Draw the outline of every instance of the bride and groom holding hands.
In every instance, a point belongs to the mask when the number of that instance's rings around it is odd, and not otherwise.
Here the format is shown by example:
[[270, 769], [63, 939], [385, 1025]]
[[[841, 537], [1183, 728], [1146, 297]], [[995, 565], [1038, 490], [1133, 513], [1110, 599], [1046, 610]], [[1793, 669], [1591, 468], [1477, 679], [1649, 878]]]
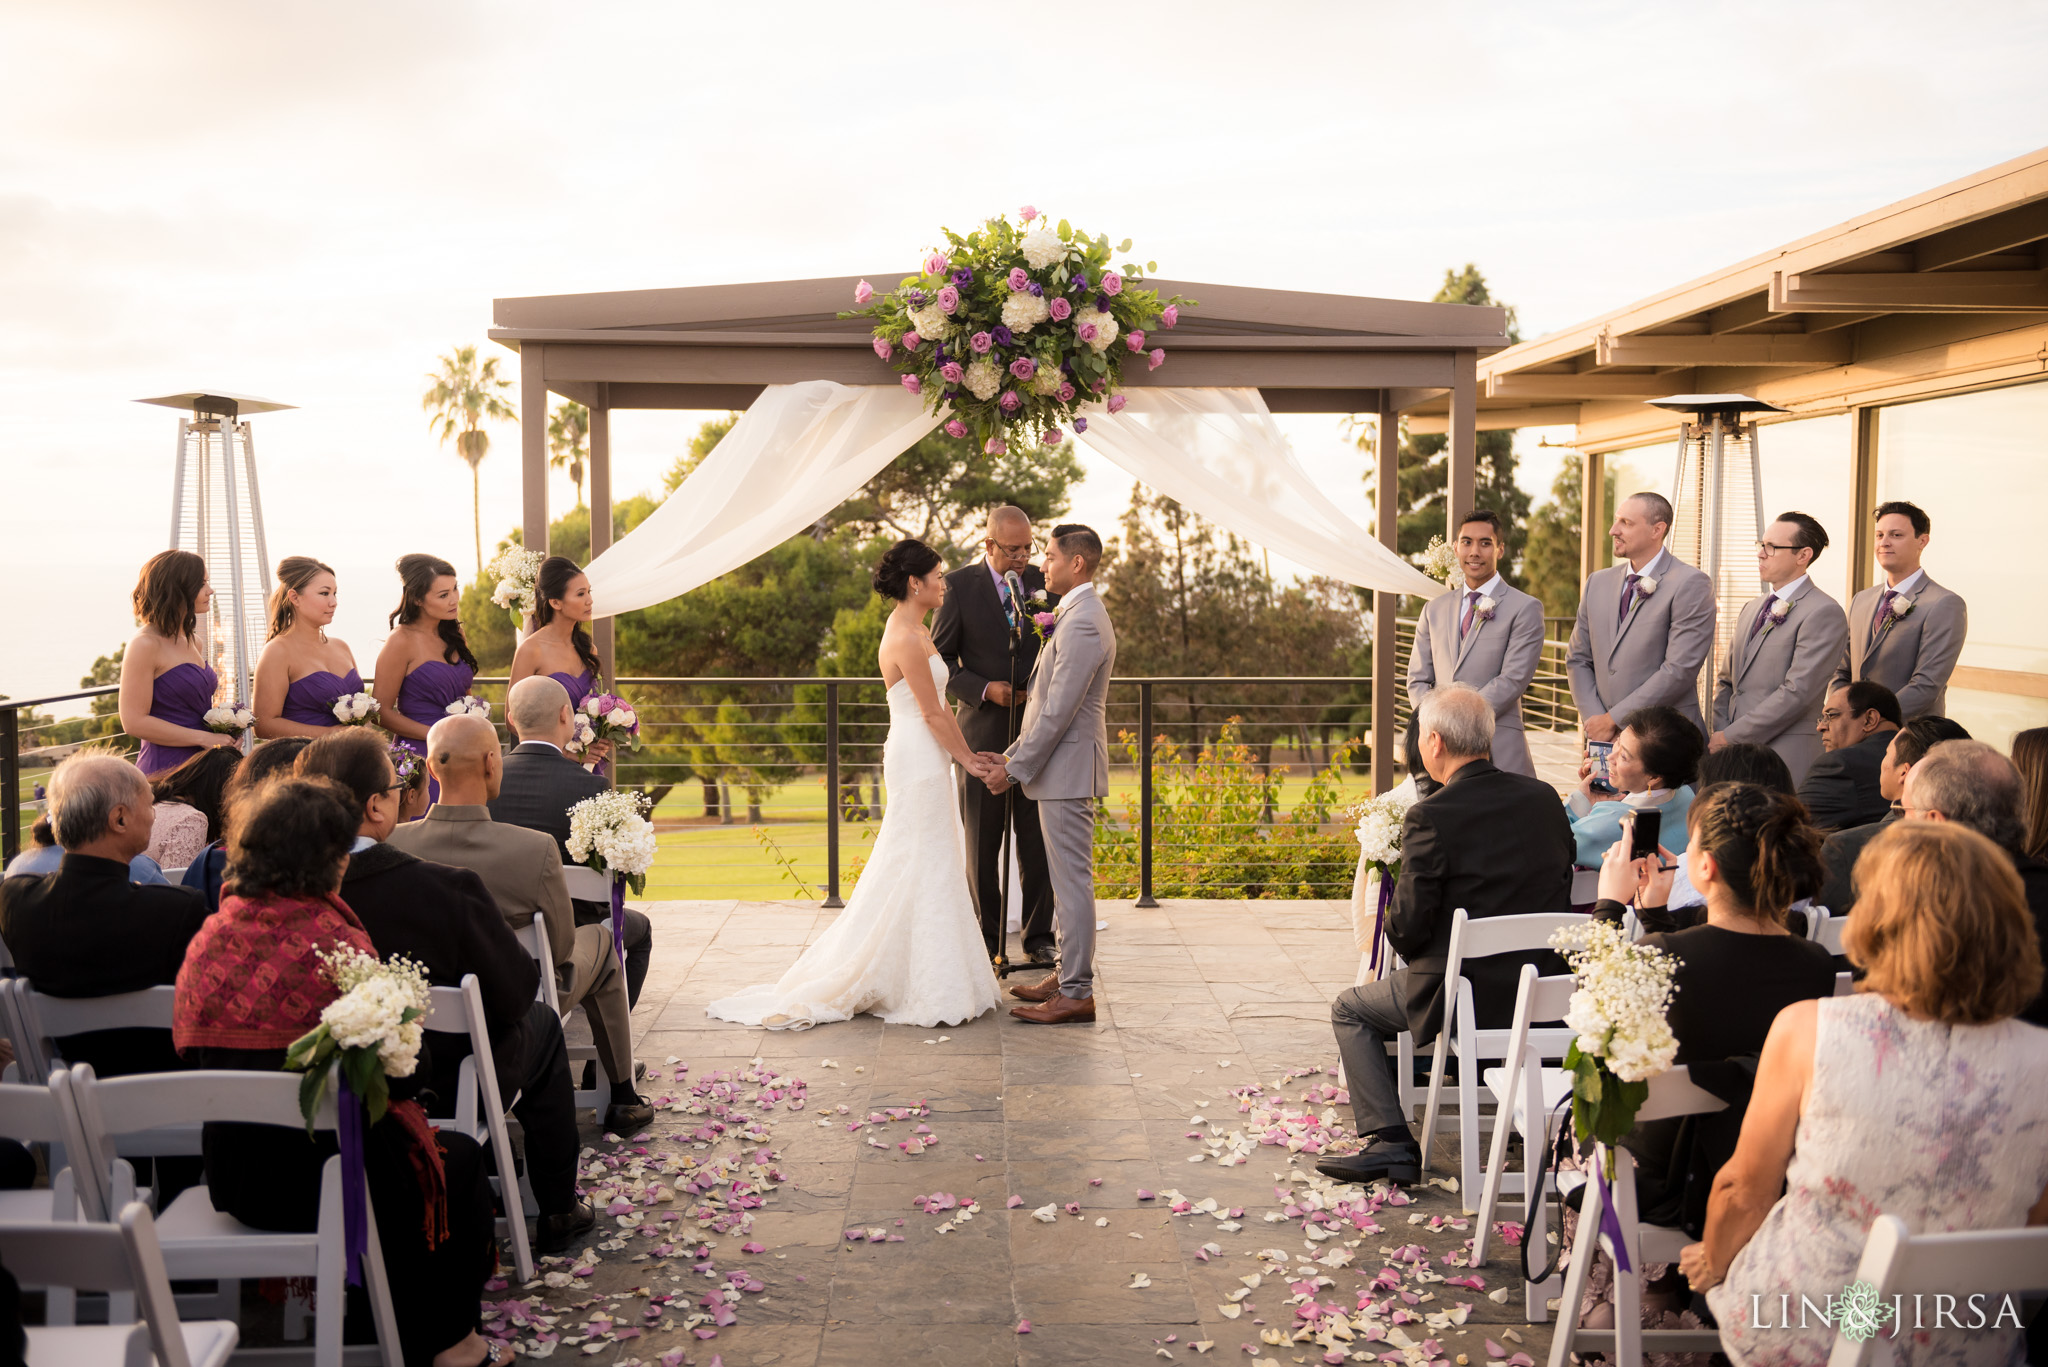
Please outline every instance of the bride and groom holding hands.
[[[711, 1017], [777, 1029], [801, 1029], [866, 1013], [895, 1024], [958, 1025], [998, 1005], [1000, 990], [990, 959], [1003, 946], [1004, 911], [996, 884], [996, 862], [1013, 783], [1017, 850], [1025, 875], [1025, 949], [1036, 957], [1056, 943], [1059, 968], [1040, 982], [1011, 989], [1025, 1003], [1010, 1014], [1035, 1025], [1093, 1022], [1093, 839], [1095, 804], [1108, 790], [1106, 702], [1116, 651], [1115, 631], [1092, 581], [1103, 551], [1098, 534], [1083, 525], [1056, 526], [1042, 551], [1043, 587], [1059, 604], [1042, 640], [1017, 591], [1034, 591], [1024, 578], [1033, 541], [1029, 518], [1006, 506], [991, 513], [984, 559], [948, 575], [938, 553], [910, 539], [890, 548], [873, 572], [874, 589], [895, 601], [878, 651], [890, 715], [882, 769], [889, 802], [866, 865], [841, 914], [778, 980], [709, 1004]], [[971, 884], [962, 807], [975, 819], [975, 878]], [[958, 718], [945, 704], [948, 690], [962, 700]], [[956, 786], [955, 763], [971, 777], [964, 789]], [[923, 620], [938, 612], [937, 643]]]

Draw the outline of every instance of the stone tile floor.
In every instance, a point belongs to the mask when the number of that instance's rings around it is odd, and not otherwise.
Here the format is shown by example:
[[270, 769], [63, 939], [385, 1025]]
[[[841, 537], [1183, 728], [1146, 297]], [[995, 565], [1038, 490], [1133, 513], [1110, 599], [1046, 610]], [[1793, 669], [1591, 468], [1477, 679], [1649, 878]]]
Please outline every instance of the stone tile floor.
[[[1347, 1240], [1308, 1241], [1300, 1218], [1271, 1222], [1314, 1165], [1279, 1146], [1255, 1147], [1241, 1165], [1221, 1167], [1197, 1137], [1245, 1123], [1230, 1089], [1299, 1074], [1282, 1089], [1290, 1107], [1336, 1063], [1326, 1012], [1356, 967], [1346, 904], [1334, 902], [1177, 902], [1152, 910], [1105, 902], [1098, 954], [1098, 1023], [1039, 1028], [996, 1014], [956, 1028], [891, 1027], [867, 1018], [791, 1035], [709, 1021], [703, 1004], [741, 985], [773, 979], [833, 915], [805, 903], [651, 903], [657, 949], [634, 1025], [654, 1096], [684, 1098], [718, 1073], [804, 1079], [804, 1110], [743, 1108], [773, 1136], [741, 1145], [693, 1138], [715, 1116], [663, 1110], [646, 1138], [590, 1136], [592, 1172], [604, 1172], [605, 1155], [707, 1165], [724, 1153], [759, 1159], [774, 1187], [742, 1232], [700, 1228], [698, 1197], [681, 1194], [612, 1223], [664, 1231], [598, 1230], [592, 1258], [548, 1267], [563, 1284], [492, 1292], [557, 1317], [555, 1347], [518, 1332], [519, 1349], [614, 1362], [835, 1367], [839, 1364], [1071, 1364], [1213, 1359], [1322, 1363], [1325, 1344], [1260, 1341], [1297, 1324], [1288, 1283]], [[1550, 1335], [1525, 1320], [1513, 1248], [1495, 1244], [1479, 1290], [1407, 1277], [1416, 1317], [1469, 1304], [1464, 1328], [1406, 1327], [1413, 1342], [1440, 1340], [1435, 1359], [1484, 1367], [1488, 1341], [1542, 1361]], [[1350, 1266], [1316, 1267], [1318, 1302], [1351, 1308], [1397, 1247], [1421, 1245], [1434, 1277], [1475, 1273], [1441, 1261], [1472, 1235], [1471, 1227], [1429, 1230], [1428, 1218], [1464, 1219], [1462, 1198], [1432, 1184], [1376, 1215], [1382, 1232], [1358, 1237]], [[1244, 1209], [1229, 1233], [1213, 1215], [1173, 1215], [1168, 1198], [1140, 1201], [1139, 1188]], [[1433, 1355], [1359, 1337], [1343, 1347], [1352, 1357], [1428, 1364]], [[737, 1269], [742, 1286], [726, 1326], [690, 1322]], [[850, 1130], [867, 1115], [923, 1105], [929, 1113]], [[922, 1123], [938, 1142], [917, 1155], [900, 1148]], [[1231, 1294], [1263, 1269], [1262, 1283], [1225, 1317]], [[927, 1213], [916, 1198], [947, 1193], [957, 1206]], [[1260, 1250], [1288, 1252], [1291, 1275], [1278, 1275]], [[1452, 1172], [1452, 1151], [1441, 1146], [1435, 1176]], [[847, 1240], [851, 1229], [880, 1231], [881, 1242]], [[658, 1176], [672, 1192], [688, 1173]]]

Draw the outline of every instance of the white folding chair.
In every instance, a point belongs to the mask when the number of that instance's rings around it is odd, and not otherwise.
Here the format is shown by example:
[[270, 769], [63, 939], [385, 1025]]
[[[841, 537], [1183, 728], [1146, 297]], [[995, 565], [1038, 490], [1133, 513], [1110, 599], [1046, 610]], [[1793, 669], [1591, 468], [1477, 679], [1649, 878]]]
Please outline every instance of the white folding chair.
[[[1641, 1367], [1644, 1350], [1679, 1353], [1721, 1351], [1718, 1333], [1712, 1330], [1644, 1330], [1641, 1326], [1641, 1285], [1637, 1274], [1648, 1262], [1676, 1263], [1683, 1248], [1694, 1241], [1682, 1228], [1642, 1225], [1638, 1218], [1633, 1155], [1616, 1145], [1612, 1198], [1631, 1271], [1614, 1275], [1612, 1288], [1615, 1328], [1602, 1330], [1578, 1328], [1579, 1309], [1598, 1249], [1614, 1257], [1612, 1241], [1601, 1233], [1603, 1202], [1601, 1183], [1589, 1175], [1570, 1253], [1548, 1367], [1565, 1367], [1573, 1354], [1599, 1350], [1617, 1367]], [[1635, 1118], [1639, 1122], [1722, 1111], [1727, 1103], [1691, 1082], [1688, 1068], [1680, 1066], [1649, 1080], [1649, 1095]], [[1595, 1143], [1590, 1162], [1604, 1165], [1608, 1146]]]
[[1854, 974], [1849, 972], [1842, 972], [1835, 975], [1835, 986], [1833, 995], [1837, 997], [1845, 997], [1853, 995], [1855, 991]]
[[433, 987], [424, 1030], [467, 1036], [473, 1052], [459, 1066], [452, 1127], [491, 1149], [498, 1175], [494, 1179], [505, 1215], [497, 1224], [510, 1241], [520, 1282], [534, 1277], [534, 1264], [526, 1223], [525, 1206], [505, 1118], [506, 1109], [499, 1090], [478, 981], [474, 974], [467, 974], [458, 988]]
[[1809, 938], [1826, 948], [1832, 955], [1843, 955], [1843, 934], [1846, 927], [1846, 917], [1829, 917], [1825, 920], [1811, 919]]
[[515, 932], [522, 943], [536, 962], [539, 970], [539, 984], [535, 996], [559, 1016], [561, 1012], [560, 1008], [556, 966], [553, 962], [553, 952], [546, 925], [544, 914], [536, 912], [527, 926]]
[[[594, 1044], [569, 1043], [566, 1050], [575, 1077], [581, 1072], [577, 1065], [591, 1063], [595, 1085], [592, 1089], [576, 1088], [574, 1103], [578, 1109], [595, 1109], [601, 1122], [610, 1102], [611, 1082], [602, 1064], [598, 1062], [598, 1051]], [[615, 877], [585, 866], [564, 864], [563, 871], [570, 899], [609, 904]], [[555, 1007], [566, 1023], [574, 1011], [585, 1010], [582, 1002], [567, 1012], [562, 1011], [557, 1000]], [[550, 985], [546, 990], [552, 992], [553, 972], [543, 971], [543, 977]], [[545, 928], [540, 927], [541, 944], [546, 945]]]
[[173, 886], [181, 885], [189, 866], [180, 866], [173, 868], [163, 868], [162, 872], [167, 882]]
[[[1551, 1143], [1550, 1118], [1560, 1101], [1572, 1092], [1572, 1076], [1560, 1067], [1545, 1066], [1548, 1059], [1561, 1059], [1571, 1040], [1567, 1031], [1564, 1045], [1546, 1050], [1532, 1036], [1531, 1021], [1560, 1019], [1568, 1009], [1576, 981], [1572, 974], [1540, 978], [1534, 965], [1524, 965], [1519, 983], [1515, 1018], [1504, 1067], [1485, 1069], [1483, 1079], [1494, 1100], [1497, 1114], [1491, 1153], [1484, 1175], [1471, 1265], [1483, 1267], [1493, 1219], [1503, 1190], [1527, 1195], [1524, 1240], [1532, 1249], [1546, 1246], [1546, 1191], [1531, 1192], [1527, 1178]], [[1556, 1291], [1555, 1277], [1544, 1283], [1524, 1283], [1528, 1317], [1533, 1324], [1547, 1319], [1546, 1299]], [[1511, 1130], [1523, 1136], [1524, 1171], [1505, 1173], [1507, 1140]]]
[[[111, 1305], [108, 1325], [29, 1327], [27, 1360], [41, 1367], [95, 1367], [116, 1363], [129, 1367], [207, 1367], [221, 1367], [240, 1339], [235, 1323], [217, 1320], [181, 1322], [152, 1219], [145, 1205], [132, 1201], [118, 1212], [118, 1224], [56, 1224], [0, 1222], [0, 1257], [23, 1285], [74, 1294], [79, 1289], [107, 1292]], [[144, 1323], [133, 1323], [138, 1300]]]
[[[1512, 1032], [1508, 1029], [1479, 1030], [1476, 1026], [1471, 985], [1461, 977], [1464, 961], [1493, 955], [1547, 949], [1553, 931], [1585, 924], [1586, 916], [1570, 912], [1470, 918], [1462, 907], [1455, 911], [1445, 977], [1444, 1023], [1437, 1036], [1421, 1138], [1422, 1168], [1430, 1167], [1447, 1057], [1454, 1050], [1458, 1059], [1458, 1130], [1460, 1138], [1461, 1198], [1468, 1213], [1475, 1211], [1474, 1194], [1481, 1184], [1480, 1153], [1479, 1077], [1482, 1060], [1505, 1058]], [[1538, 1045], [1547, 1050], [1556, 1045], [1555, 1057], [1571, 1037], [1571, 1032], [1559, 1027], [1534, 1032]]]
[[[312, 1276], [315, 1280], [314, 1364], [318, 1367], [341, 1367], [346, 1274], [341, 1159], [337, 1154], [324, 1164], [316, 1231], [307, 1234], [258, 1231], [215, 1209], [207, 1186], [190, 1187], [158, 1218], [157, 1233], [171, 1278], [228, 1282], [241, 1278]], [[300, 1074], [281, 1072], [193, 1071], [98, 1080], [88, 1064], [73, 1066], [74, 1096], [85, 1143], [96, 1171], [112, 1162], [111, 1140], [121, 1135], [212, 1121], [272, 1125], [304, 1133], [307, 1126], [298, 1106]], [[403, 1367], [373, 1203], [364, 1184], [369, 1230], [364, 1276], [384, 1367]], [[316, 1130], [336, 1130], [338, 1085], [331, 1085], [313, 1122]]]
[[37, 991], [29, 979], [14, 980], [15, 1009], [25, 1036], [16, 1046], [38, 1077], [66, 1064], [56, 1041], [73, 1035], [120, 1028], [153, 1028], [168, 1031], [172, 1028], [176, 990], [172, 985], [159, 985], [133, 992], [95, 997], [57, 997]]
[[[1979, 1294], [1989, 1297], [2048, 1290], [2048, 1227], [1912, 1234], [1901, 1217], [1880, 1214], [1873, 1222], [1854, 1279], [1872, 1285], [1880, 1302], [1905, 1292], [1916, 1305], [1922, 1296], [1949, 1295], [1958, 1299]], [[1856, 1341], [1838, 1331], [1828, 1362], [1830, 1367], [1860, 1367], [1894, 1361], [1894, 1334], [1901, 1326], [1889, 1323], [1881, 1333]]]

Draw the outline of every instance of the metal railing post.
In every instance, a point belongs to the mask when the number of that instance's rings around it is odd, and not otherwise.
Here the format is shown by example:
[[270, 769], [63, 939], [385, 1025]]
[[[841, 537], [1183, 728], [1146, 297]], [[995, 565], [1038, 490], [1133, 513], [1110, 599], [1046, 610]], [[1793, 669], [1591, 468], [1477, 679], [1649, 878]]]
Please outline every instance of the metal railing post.
[[20, 851], [20, 754], [19, 711], [15, 707], [0, 708], [0, 809], [4, 809], [5, 823], [4, 832], [0, 832], [0, 863], [11, 861]]
[[830, 680], [825, 682], [826, 705], [827, 866], [827, 887], [823, 907], [831, 909], [843, 908], [844, 904], [840, 896], [840, 857], [839, 706], [838, 682]]
[[1159, 906], [1153, 894], [1153, 696], [1151, 680], [1140, 681], [1140, 820], [1141, 864], [1140, 894], [1135, 905], [1141, 908], [1151, 908]]

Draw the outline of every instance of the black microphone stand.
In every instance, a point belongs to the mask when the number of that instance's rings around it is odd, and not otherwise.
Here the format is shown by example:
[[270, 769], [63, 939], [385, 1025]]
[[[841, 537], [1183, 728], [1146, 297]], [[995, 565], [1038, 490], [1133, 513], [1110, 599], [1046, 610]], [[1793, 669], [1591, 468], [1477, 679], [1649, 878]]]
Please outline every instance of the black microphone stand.
[[[1001, 910], [999, 916], [1000, 948], [993, 965], [999, 978], [1018, 972], [1049, 969], [1052, 965], [1036, 960], [1010, 961], [1007, 952], [1008, 942], [1007, 917], [1011, 884], [1012, 843], [1014, 838], [1016, 781], [1012, 780], [1004, 790], [1005, 803], [1001, 852]], [[1012, 592], [1011, 596], [1011, 618], [1008, 644], [1009, 660], [1009, 700], [1006, 707], [1005, 753], [1017, 738], [1021, 721], [1016, 699], [1017, 652], [1025, 618], [1025, 607]]]

